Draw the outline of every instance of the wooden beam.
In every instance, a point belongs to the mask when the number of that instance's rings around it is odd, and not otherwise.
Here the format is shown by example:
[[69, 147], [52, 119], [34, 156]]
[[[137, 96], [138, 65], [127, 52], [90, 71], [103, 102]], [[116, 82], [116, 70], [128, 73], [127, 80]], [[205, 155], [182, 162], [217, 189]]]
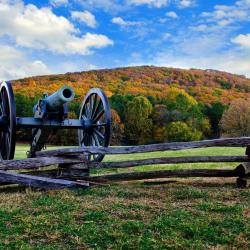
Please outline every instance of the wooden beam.
[[44, 177], [28, 175], [4, 171], [0, 170], [0, 182], [11, 183], [19, 184], [27, 186], [42, 188], [47, 189], [53, 189], [74, 188], [84, 188], [89, 187], [89, 183], [87, 182], [82, 182], [80, 183], [72, 181], [60, 179], [55, 179]]
[[24, 172], [24, 174], [31, 175], [46, 177], [54, 178], [69, 179], [73, 179], [82, 178], [88, 176], [89, 176], [89, 171], [83, 168], [81, 169], [70, 169], [64, 168], [66, 169], [59, 168], [58, 169], [46, 170], [39, 170]]
[[219, 146], [229, 146], [233, 147], [238, 146], [246, 146], [250, 145], [250, 137], [243, 137], [239, 138], [226, 138], [210, 140], [197, 141], [187, 142], [180, 142], [166, 143], [146, 145], [135, 146], [117, 147], [103, 148], [105, 147], [93, 147], [71, 148], [59, 149], [55, 150], [43, 151], [36, 152], [36, 156], [56, 156], [70, 154], [81, 153], [86, 152], [94, 154], [98, 153], [103, 154], [125, 154], [138, 153], [151, 152], [171, 150], [178, 150], [196, 148], [201, 148]]
[[[85, 169], [85, 173], [88, 168], [120, 168], [133, 167], [145, 165], [164, 164], [169, 164], [192, 163], [215, 162], [249, 162], [250, 158], [247, 156], [201, 156], [179, 157], [172, 157], [152, 158], [148, 159], [134, 160], [118, 162], [104, 162], [98, 163], [92, 162], [88, 162], [80, 157], [61, 157], [57, 156], [55, 157], [47, 157], [31, 158], [20, 160], [5, 160], [0, 162], [0, 170], [9, 170], [32, 169], [39, 169], [39, 168], [57, 164], [61, 164], [63, 166], [74, 169], [78, 169], [80, 170]], [[75, 165], [71, 164], [83, 163], [80, 168]]]
[[190, 177], [235, 177], [237, 176], [237, 172], [236, 170], [226, 169], [188, 169], [184, 170], [164, 170], [158, 171], [138, 172], [122, 173], [116, 174], [112, 174], [96, 176], [84, 177], [83, 179], [87, 181], [93, 181], [97, 182], [98, 181], [102, 182], [111, 181], [125, 181], [136, 180], [166, 178], [172, 178], [179, 177], [183, 178]]
[[[170, 164], [191, 163], [195, 163], [216, 162], [246, 162], [250, 161], [250, 159], [246, 156], [191, 156], [187, 157], [172, 157], [152, 158], [148, 159], [134, 160], [118, 162], [109, 162], [93, 163], [89, 163], [87, 167], [95, 169], [98, 168], [123, 168], [141, 166], [145, 165], [166, 164]], [[72, 167], [72, 169], [80, 169], [82, 168], [76, 167]]]
[[82, 159], [79, 155], [75, 156], [69, 155], [71, 156], [63, 157], [64, 156], [58, 157], [47, 157], [31, 158], [16, 160], [6, 160], [0, 161], [0, 170], [11, 170], [30, 169], [37, 169], [39, 168], [57, 164], [65, 164], [82, 163], [86, 163], [86, 159]]

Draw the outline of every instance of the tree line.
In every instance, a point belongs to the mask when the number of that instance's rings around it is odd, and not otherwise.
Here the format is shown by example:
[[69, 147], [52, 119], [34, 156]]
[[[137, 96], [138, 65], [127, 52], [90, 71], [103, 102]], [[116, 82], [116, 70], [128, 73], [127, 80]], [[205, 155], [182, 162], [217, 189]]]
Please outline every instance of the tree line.
[[[206, 104], [197, 102], [195, 98], [190, 95], [182, 89], [172, 88], [166, 94], [164, 98], [158, 98], [151, 96], [113, 94], [109, 99], [112, 117], [112, 130], [111, 145], [132, 145], [167, 142], [182, 141], [188, 141], [212, 138], [217, 138], [222, 135], [229, 136], [245, 136], [250, 135], [250, 115], [249, 100], [240, 99], [235, 101], [230, 105], [226, 105], [219, 102], [212, 104]], [[33, 116], [33, 106], [40, 97], [28, 97], [18, 93], [15, 96], [16, 109], [18, 116]], [[52, 139], [50, 143], [61, 145], [72, 145], [77, 144], [77, 131], [73, 130], [60, 131]], [[69, 118], [77, 118], [79, 113], [81, 103], [74, 101], [69, 104]], [[22, 141], [29, 141], [31, 134], [30, 129], [21, 129], [17, 135], [18, 139]]]

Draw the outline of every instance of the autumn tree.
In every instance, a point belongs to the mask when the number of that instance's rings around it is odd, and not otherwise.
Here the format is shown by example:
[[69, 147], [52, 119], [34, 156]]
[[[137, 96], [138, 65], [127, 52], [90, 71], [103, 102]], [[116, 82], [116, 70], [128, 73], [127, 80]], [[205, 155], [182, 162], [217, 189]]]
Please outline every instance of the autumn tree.
[[245, 100], [241, 99], [239, 99], [232, 102], [232, 103], [229, 108], [229, 109], [225, 111], [223, 115], [220, 123], [222, 130], [223, 136], [250, 136], [250, 99]]
[[117, 112], [113, 109], [111, 109], [111, 140], [110, 144], [113, 145], [120, 145], [124, 137], [124, 124], [122, 123], [120, 118]]
[[134, 144], [141, 144], [149, 142], [151, 138], [152, 130], [152, 120], [150, 119], [150, 115], [152, 111], [152, 106], [148, 99], [145, 97], [141, 96], [137, 96], [131, 101], [126, 105], [125, 114], [125, 135], [129, 143]]
[[167, 105], [160, 104], [153, 106], [152, 119], [153, 125], [152, 134], [152, 138], [154, 143], [158, 143], [166, 141], [165, 140], [165, 127], [170, 121], [171, 115], [169, 111], [166, 106]]

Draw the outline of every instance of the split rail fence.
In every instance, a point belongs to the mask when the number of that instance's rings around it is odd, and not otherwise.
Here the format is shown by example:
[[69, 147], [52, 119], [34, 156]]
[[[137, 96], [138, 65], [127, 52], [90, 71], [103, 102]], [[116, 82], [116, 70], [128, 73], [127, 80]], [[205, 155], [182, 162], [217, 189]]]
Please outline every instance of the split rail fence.
[[[247, 187], [247, 181], [250, 177], [250, 137], [243, 137], [239, 138], [229, 138], [188, 142], [181, 142], [134, 146], [122, 147], [112, 147], [108, 148], [96, 147], [70, 148], [36, 152], [36, 158], [31, 158], [16, 160], [6, 160], [0, 161], [0, 184], [3, 185], [17, 184], [48, 189], [72, 188], [81, 187], [88, 187], [92, 184], [97, 183], [152, 179], [185, 177], [236, 177], [236, 184], [240, 187]], [[174, 150], [179, 150], [197, 148], [216, 147], [246, 147], [246, 151], [245, 155], [208, 156], [165, 157], [113, 162], [88, 162], [86, 159], [86, 153], [111, 155], [118, 154], [130, 154]], [[238, 167], [225, 169], [194, 169], [165, 170], [138, 172], [131, 172], [111, 174], [95, 175], [91, 175], [91, 169], [109, 169], [128, 168], [147, 165], [197, 163], [206, 163], [208, 162], [228, 162], [239, 163]]]

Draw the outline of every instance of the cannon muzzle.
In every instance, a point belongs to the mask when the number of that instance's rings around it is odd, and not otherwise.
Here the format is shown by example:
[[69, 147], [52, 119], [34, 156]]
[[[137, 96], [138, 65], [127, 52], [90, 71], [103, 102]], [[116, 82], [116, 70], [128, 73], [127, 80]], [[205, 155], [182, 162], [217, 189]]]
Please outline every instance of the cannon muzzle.
[[56, 110], [60, 108], [64, 104], [73, 100], [75, 95], [75, 94], [72, 88], [68, 87], [69, 86], [65, 86], [63, 87], [51, 95], [46, 98], [47, 107], [51, 110]]

